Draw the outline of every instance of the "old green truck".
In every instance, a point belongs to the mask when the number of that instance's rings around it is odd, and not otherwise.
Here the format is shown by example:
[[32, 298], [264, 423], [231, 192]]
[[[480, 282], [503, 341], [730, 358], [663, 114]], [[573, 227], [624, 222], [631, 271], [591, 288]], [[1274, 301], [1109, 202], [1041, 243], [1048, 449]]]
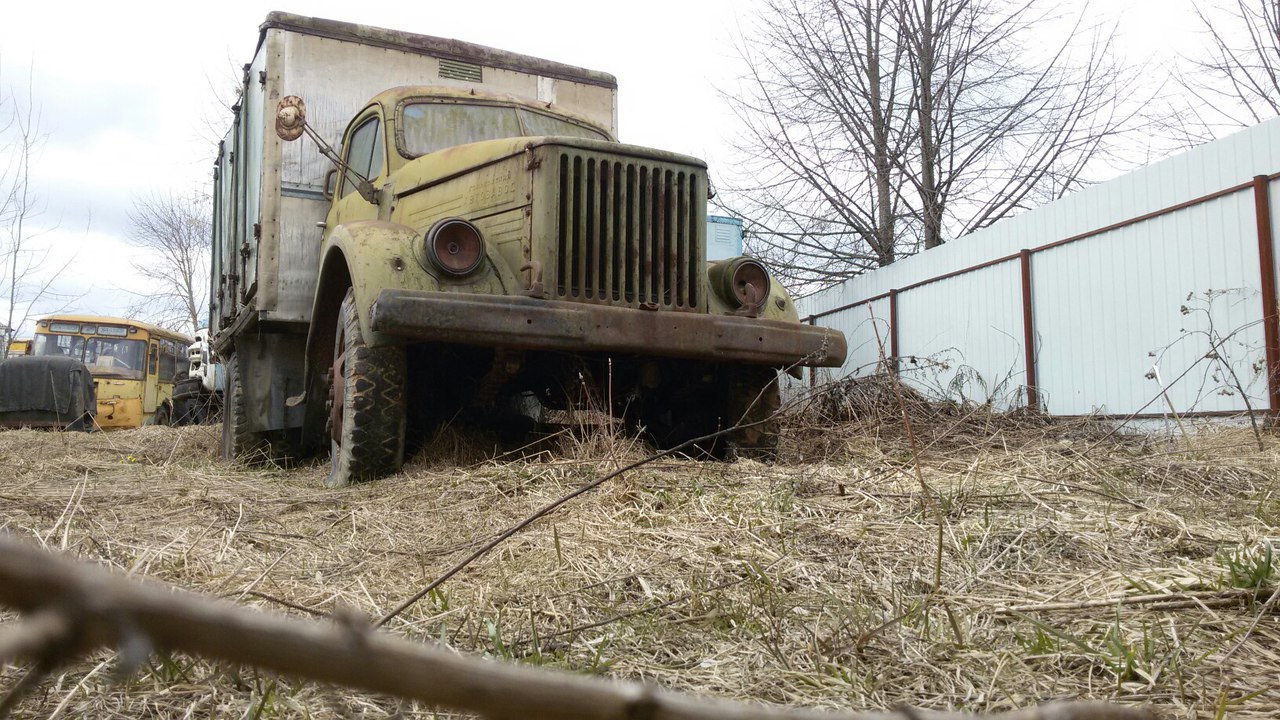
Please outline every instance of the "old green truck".
[[777, 449], [778, 372], [841, 365], [847, 348], [840, 332], [800, 324], [790, 296], [759, 261], [746, 257], [707, 261], [707, 165], [692, 157], [621, 143], [616, 138], [616, 81], [607, 74], [453, 40], [273, 12], [266, 18], [216, 170], [210, 329], [217, 352], [227, 364], [222, 452], [226, 457], [251, 460], [331, 454], [330, 486], [396, 472], [410, 449], [440, 423], [467, 414], [495, 424], [584, 403], [614, 415], [665, 448], [727, 430], [690, 448], [720, 459], [771, 456]]

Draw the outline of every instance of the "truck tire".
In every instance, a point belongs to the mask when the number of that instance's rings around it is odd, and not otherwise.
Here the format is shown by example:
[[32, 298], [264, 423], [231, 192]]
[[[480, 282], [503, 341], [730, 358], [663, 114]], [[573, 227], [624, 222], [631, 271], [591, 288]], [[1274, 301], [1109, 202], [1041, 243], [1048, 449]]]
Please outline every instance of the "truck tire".
[[153, 414], [149, 424], [160, 426], [167, 426], [171, 425], [171, 419], [172, 415], [170, 410], [170, 406], [166, 403], [162, 403], [157, 408]]
[[175, 383], [172, 399], [173, 407], [173, 425], [178, 426], [201, 424], [200, 414], [203, 389], [200, 378], [185, 378]]
[[780, 406], [780, 392], [776, 370], [770, 367], [741, 366], [732, 369], [725, 374], [721, 420], [724, 426], [745, 425], [720, 438], [713, 453], [719, 458], [730, 461], [740, 459], [773, 460], [777, 458], [779, 448], [780, 424], [778, 413]]
[[645, 426], [650, 440], [660, 449], [667, 449], [736, 425], [745, 426], [706, 441], [700, 442], [684, 450], [687, 455], [726, 461], [741, 459], [772, 460], [778, 455], [780, 424], [776, 415], [781, 403], [776, 371], [772, 367], [750, 366], [717, 367], [710, 375], [715, 379], [696, 380], [663, 388], [647, 400], [633, 414], [638, 423]]
[[261, 435], [248, 429], [245, 399], [239, 378], [239, 367], [238, 358], [233, 354], [226, 359], [226, 370], [225, 391], [226, 405], [223, 417], [222, 438], [222, 457], [227, 460], [244, 462], [250, 464], [261, 464], [270, 458], [269, 445]]
[[361, 333], [353, 291], [349, 289], [340, 306], [337, 318], [330, 396], [329, 432], [331, 448], [331, 472], [325, 484], [329, 487], [342, 487], [354, 482], [372, 479], [397, 472], [403, 463], [406, 419], [406, 351], [402, 345], [368, 347]]

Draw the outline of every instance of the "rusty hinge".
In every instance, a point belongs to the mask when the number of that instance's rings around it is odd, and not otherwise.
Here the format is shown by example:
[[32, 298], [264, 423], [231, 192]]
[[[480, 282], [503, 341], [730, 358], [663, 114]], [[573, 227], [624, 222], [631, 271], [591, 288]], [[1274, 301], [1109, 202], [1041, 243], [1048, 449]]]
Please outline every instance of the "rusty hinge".
[[256, 241], [261, 239], [261, 223], [254, 223], [253, 228], [253, 236]]
[[267, 75], [265, 70], [260, 70], [258, 74], [258, 81], [261, 86], [266, 84]]
[[246, 259], [250, 256], [251, 252], [251, 248], [248, 242], [242, 244], [240, 250], [240, 254], [242, 258]]

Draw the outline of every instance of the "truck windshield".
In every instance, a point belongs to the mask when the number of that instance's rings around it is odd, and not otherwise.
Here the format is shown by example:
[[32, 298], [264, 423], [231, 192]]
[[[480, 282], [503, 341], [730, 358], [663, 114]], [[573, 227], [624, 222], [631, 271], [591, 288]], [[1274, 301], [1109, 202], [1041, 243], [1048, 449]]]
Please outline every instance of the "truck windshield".
[[413, 158], [450, 147], [486, 140], [514, 137], [551, 135], [595, 139], [609, 139], [603, 133], [565, 119], [513, 106], [428, 102], [406, 104], [402, 110], [400, 126], [403, 144], [399, 151], [407, 157]]
[[95, 337], [87, 339], [84, 361], [94, 375], [108, 375], [133, 379], [142, 379], [145, 368], [146, 342], [137, 340]]

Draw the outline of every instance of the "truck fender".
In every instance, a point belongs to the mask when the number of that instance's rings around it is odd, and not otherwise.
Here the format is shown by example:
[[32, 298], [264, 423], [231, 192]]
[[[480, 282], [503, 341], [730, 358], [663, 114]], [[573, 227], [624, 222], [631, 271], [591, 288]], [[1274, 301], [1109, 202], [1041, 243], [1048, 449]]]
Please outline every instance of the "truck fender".
[[[313, 333], [318, 326], [333, 322], [348, 286], [354, 290], [362, 334], [371, 346], [398, 341], [393, 338], [374, 337], [369, 322], [370, 310], [380, 291], [385, 288], [433, 291], [439, 289], [439, 283], [419, 266], [414, 257], [414, 246], [421, 241], [419, 232], [407, 226], [381, 221], [356, 221], [337, 227], [330, 233], [323, 251], [321, 271], [313, 307], [311, 328]], [[325, 349], [332, 352], [330, 344]]]
[[[324, 428], [323, 398], [316, 402], [311, 400], [327, 392], [327, 386], [320, 377], [330, 365], [336, 333], [336, 315], [348, 288], [353, 290], [362, 336], [370, 346], [403, 343], [404, 339], [373, 332], [371, 325], [372, 307], [383, 289], [398, 289], [430, 292], [444, 289], [442, 282], [427, 269], [421, 255], [422, 232], [403, 225], [382, 221], [367, 220], [349, 223], [333, 228], [325, 242], [307, 339], [304, 375], [306, 394], [290, 400], [290, 406], [307, 399], [304, 438]], [[469, 278], [449, 281], [449, 290], [505, 295], [516, 282], [516, 276], [492, 247], [486, 247], [487, 266]]]
[[375, 337], [369, 324], [370, 311], [379, 291], [386, 287], [395, 287], [428, 290], [438, 289], [438, 283], [418, 266], [413, 256], [413, 244], [419, 241], [419, 233], [410, 227], [382, 221], [358, 221], [333, 228], [325, 240], [306, 344], [304, 374], [306, 393], [289, 400], [290, 406], [305, 401], [303, 437], [310, 449], [318, 450], [324, 425], [324, 404], [327, 387], [322, 380], [331, 360], [336, 333], [336, 315], [348, 288], [354, 290], [362, 334], [370, 344], [400, 341], [394, 338]]

